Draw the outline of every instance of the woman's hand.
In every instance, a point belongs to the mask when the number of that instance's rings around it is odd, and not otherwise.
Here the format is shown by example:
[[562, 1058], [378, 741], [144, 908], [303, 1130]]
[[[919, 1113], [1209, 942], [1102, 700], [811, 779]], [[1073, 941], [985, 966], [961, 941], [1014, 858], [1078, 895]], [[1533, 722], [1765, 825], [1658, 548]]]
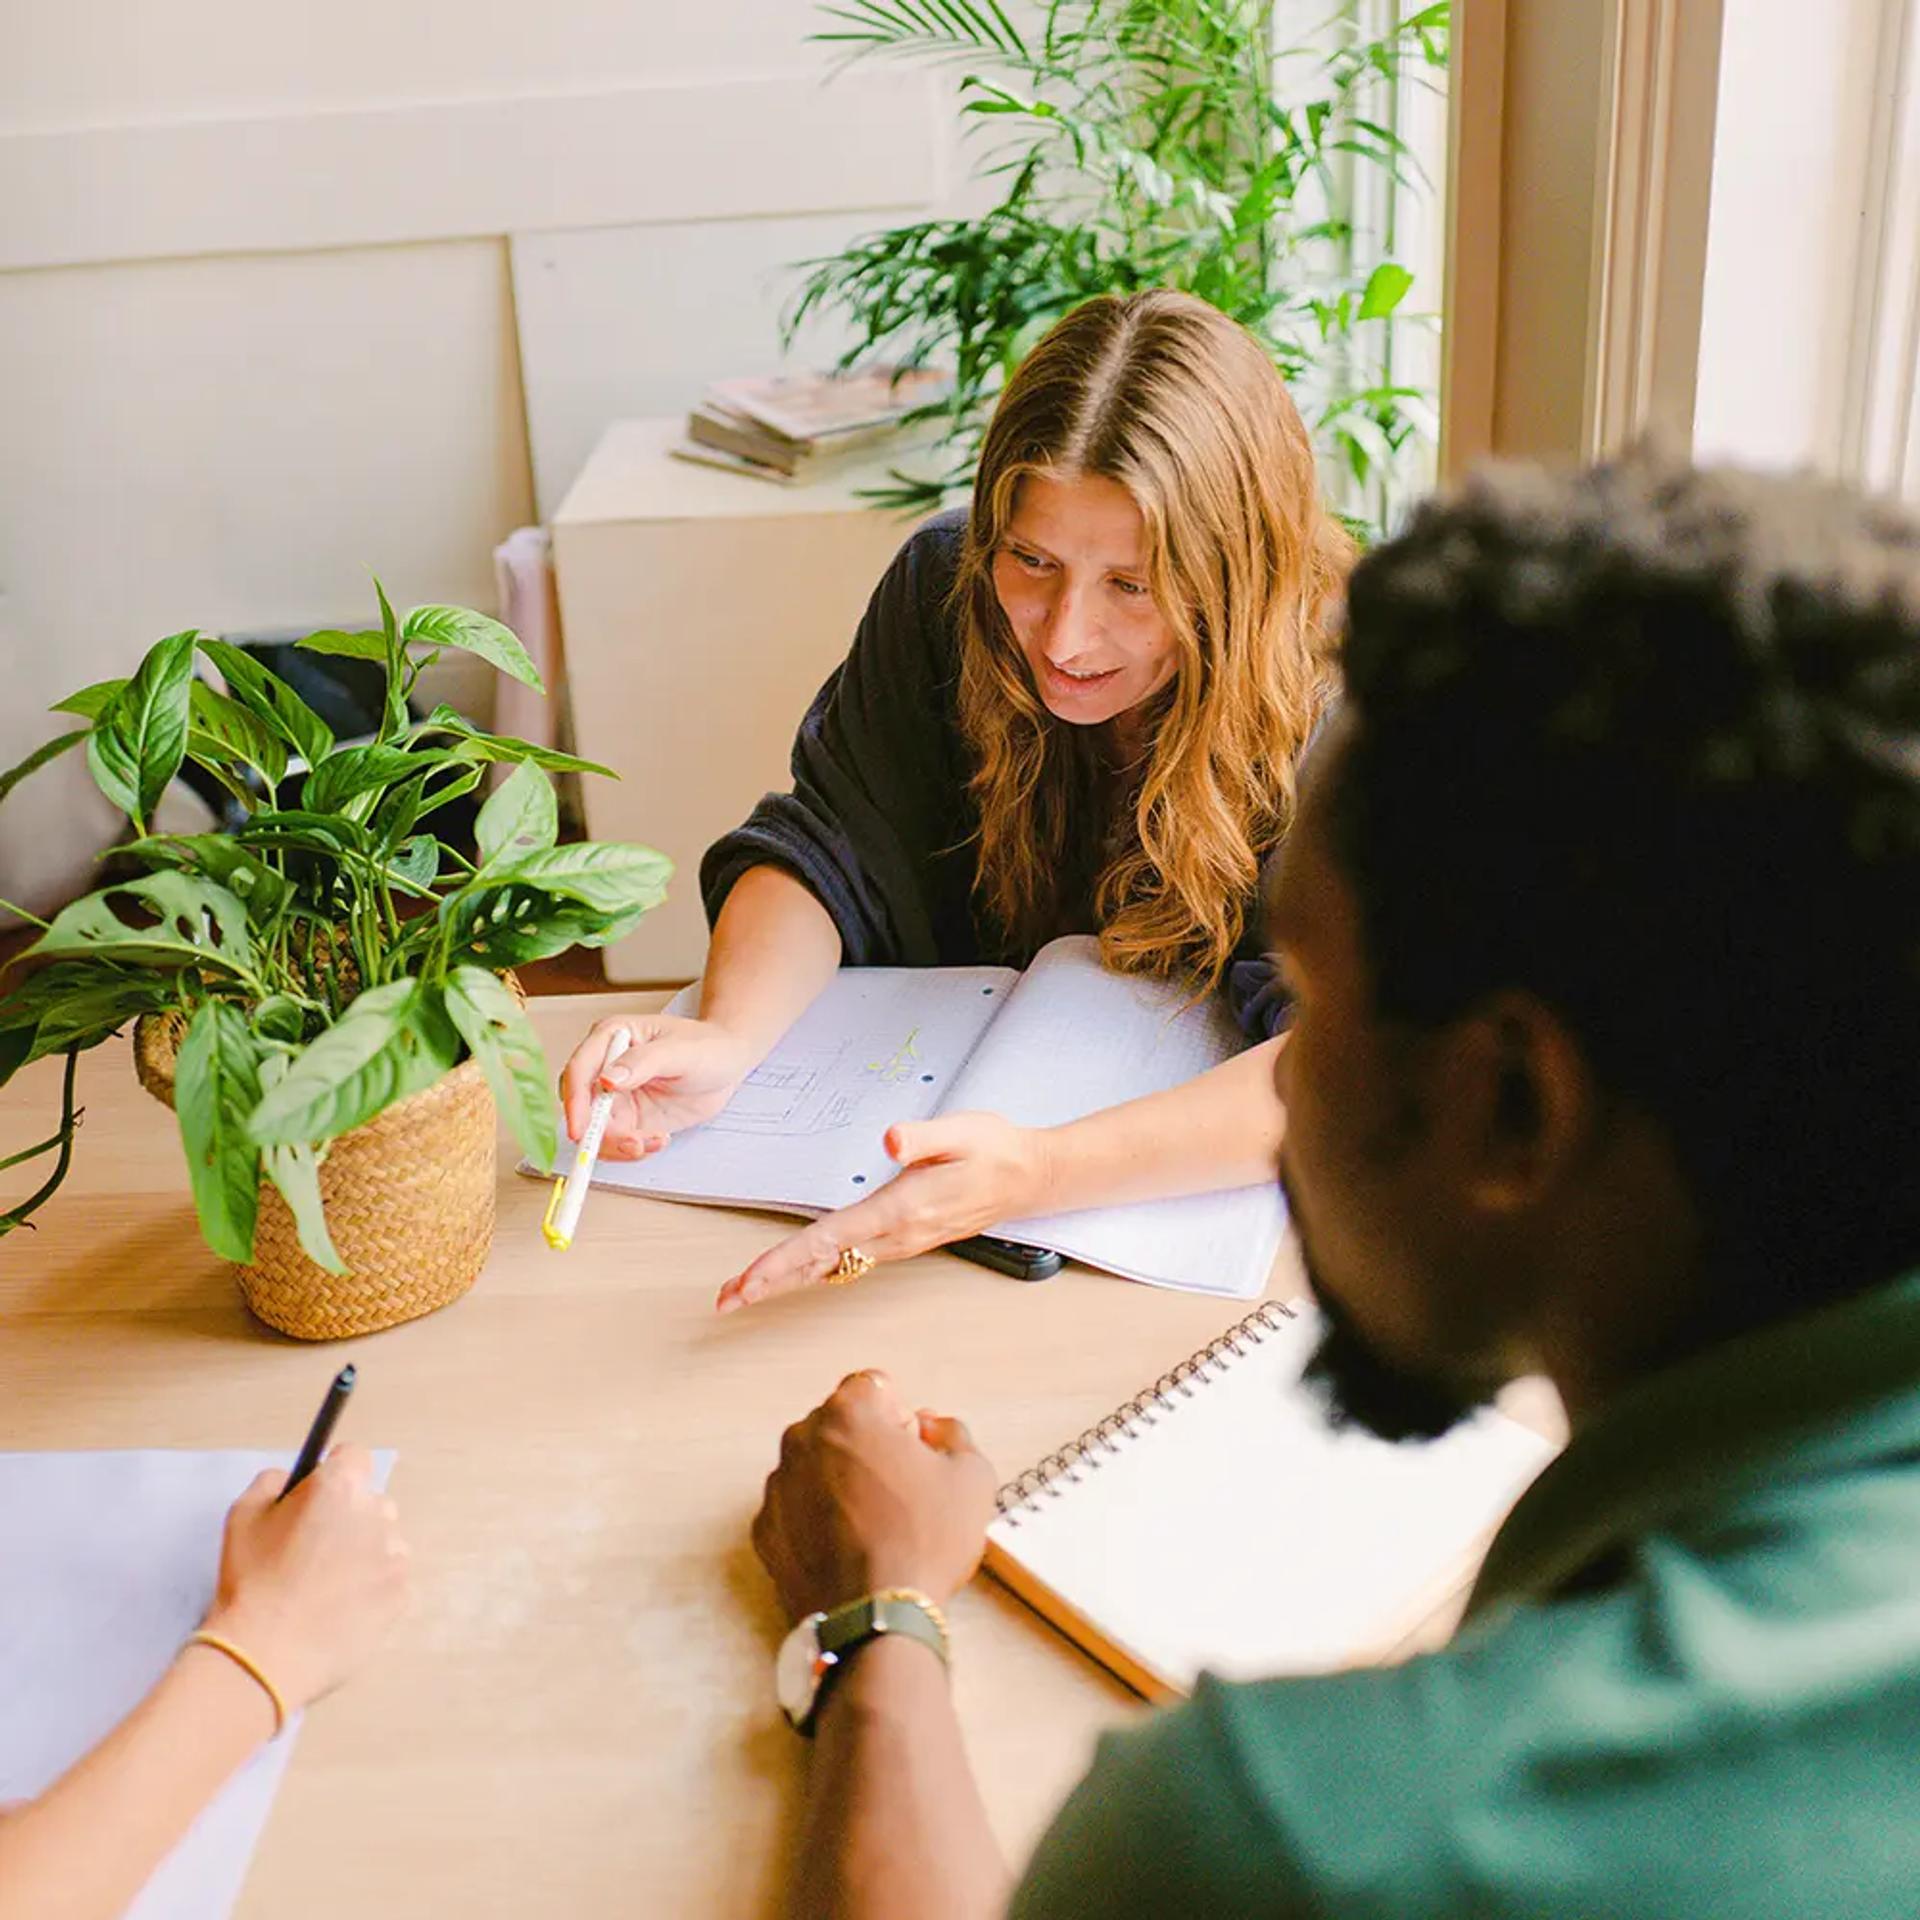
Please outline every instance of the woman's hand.
[[372, 1486], [372, 1459], [361, 1447], [338, 1446], [284, 1502], [277, 1500], [288, 1476], [277, 1469], [258, 1475], [228, 1515], [216, 1598], [204, 1626], [229, 1638], [258, 1662], [280, 1690], [291, 1712], [336, 1687], [373, 1652], [402, 1613], [408, 1589], [408, 1550], [400, 1535], [396, 1505]]
[[786, 1291], [823, 1283], [846, 1248], [856, 1246], [876, 1260], [904, 1259], [986, 1230], [1003, 1221], [1043, 1209], [1051, 1178], [1049, 1134], [1044, 1130], [1022, 1128], [990, 1113], [965, 1113], [889, 1128], [885, 1148], [904, 1170], [882, 1190], [851, 1207], [819, 1219], [770, 1250], [721, 1288], [716, 1305], [722, 1314]]
[[[601, 1151], [605, 1159], [638, 1160], [662, 1149], [673, 1134], [711, 1118], [721, 1110], [758, 1061], [747, 1044], [729, 1030], [708, 1021], [664, 1015], [628, 1016], [598, 1021], [575, 1050], [562, 1073], [560, 1083], [569, 1137], [577, 1143], [586, 1126], [592, 1101], [603, 1086], [616, 1093]], [[612, 1037], [618, 1027], [628, 1030], [631, 1045], [613, 1065], [606, 1064]]]

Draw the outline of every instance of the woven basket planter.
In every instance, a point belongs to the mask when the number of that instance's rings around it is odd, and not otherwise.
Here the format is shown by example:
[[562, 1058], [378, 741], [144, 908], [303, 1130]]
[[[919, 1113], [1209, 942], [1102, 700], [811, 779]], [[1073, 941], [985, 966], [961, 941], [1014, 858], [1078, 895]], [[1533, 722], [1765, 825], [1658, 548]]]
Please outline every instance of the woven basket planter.
[[[495, 1221], [496, 1109], [483, 1071], [470, 1057], [435, 1083], [331, 1142], [319, 1169], [319, 1185], [331, 1238], [349, 1272], [335, 1276], [307, 1258], [290, 1211], [276, 1188], [262, 1179], [253, 1259], [234, 1269], [246, 1307], [265, 1324], [301, 1340], [329, 1340], [371, 1333], [424, 1315], [452, 1302], [472, 1286], [489, 1254]], [[175, 1058], [186, 1028], [179, 1013], [144, 1016], [136, 1026], [134, 1048], [137, 1077], [149, 1093], [172, 1108]]]

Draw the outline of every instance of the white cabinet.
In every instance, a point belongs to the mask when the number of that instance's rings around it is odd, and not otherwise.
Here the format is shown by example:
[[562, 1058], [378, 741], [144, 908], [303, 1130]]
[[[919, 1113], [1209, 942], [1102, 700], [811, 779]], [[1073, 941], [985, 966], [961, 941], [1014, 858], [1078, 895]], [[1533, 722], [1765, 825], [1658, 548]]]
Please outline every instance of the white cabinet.
[[552, 520], [552, 535], [577, 751], [614, 769], [622, 779], [583, 778], [586, 824], [593, 839], [639, 841], [671, 855], [677, 868], [666, 903], [605, 953], [608, 978], [632, 984], [681, 982], [699, 973], [707, 941], [697, 871], [707, 845], [742, 819], [765, 791], [786, 787], [792, 733], [820, 683], [844, 656], [866, 601], [912, 525], [855, 497], [884, 477], [886, 459], [821, 483], [788, 488], [676, 460], [667, 452], [683, 431], [679, 419], [626, 420], [611, 426]]

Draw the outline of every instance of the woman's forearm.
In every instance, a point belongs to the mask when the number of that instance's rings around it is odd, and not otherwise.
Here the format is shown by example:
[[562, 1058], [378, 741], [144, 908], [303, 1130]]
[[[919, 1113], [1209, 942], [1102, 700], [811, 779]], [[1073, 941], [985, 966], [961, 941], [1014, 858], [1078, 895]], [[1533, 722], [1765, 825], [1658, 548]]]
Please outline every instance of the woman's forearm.
[[757, 1062], [765, 1055], [823, 989], [840, 964], [842, 949], [838, 928], [825, 908], [807, 887], [781, 868], [766, 866], [749, 869], [730, 891], [714, 930], [702, 986], [701, 1018], [737, 1034]]
[[1274, 1180], [1286, 1120], [1273, 1075], [1284, 1036], [1256, 1046], [1180, 1086], [1099, 1111], [1079, 1121], [1042, 1131], [1042, 1210], [1052, 1213], [1252, 1185]]
[[150, 1694], [118, 1728], [35, 1800], [0, 1817], [0, 1920], [111, 1920], [122, 1913], [236, 1768], [274, 1733], [274, 1708], [260, 1686], [222, 1653], [195, 1645], [186, 1648]]

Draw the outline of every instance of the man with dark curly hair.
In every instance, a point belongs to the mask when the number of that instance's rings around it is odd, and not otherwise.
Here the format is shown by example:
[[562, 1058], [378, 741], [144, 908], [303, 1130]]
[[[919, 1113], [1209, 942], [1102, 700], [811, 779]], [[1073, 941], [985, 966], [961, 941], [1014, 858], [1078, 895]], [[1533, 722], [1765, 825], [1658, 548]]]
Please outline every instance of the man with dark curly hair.
[[[1452, 1646], [1394, 1669], [1232, 1686], [1204, 1680], [1192, 1702], [1106, 1744], [1011, 1899], [1019, 1920], [1128, 1915], [1778, 1920], [1909, 1920], [1920, 1908], [1920, 527], [1832, 488], [1633, 460], [1572, 476], [1494, 472], [1426, 508], [1352, 578], [1343, 708], [1312, 754], [1273, 907], [1273, 939], [1297, 1001], [1279, 1072], [1289, 1123], [1281, 1173], [1329, 1330], [1315, 1367], [1339, 1413], [1409, 1441], [1439, 1431], [1519, 1374], [1548, 1374], [1566, 1403], [1573, 1439], [1503, 1526]], [[854, 1917], [997, 1914], [1008, 1890], [933, 1651], [890, 1634], [847, 1663], [821, 1704], [798, 1910]], [[995, 1478], [956, 1423], [908, 1415], [885, 1380], [858, 1375], [789, 1436], [755, 1539], [795, 1616], [898, 1586], [946, 1597], [976, 1568]]]

